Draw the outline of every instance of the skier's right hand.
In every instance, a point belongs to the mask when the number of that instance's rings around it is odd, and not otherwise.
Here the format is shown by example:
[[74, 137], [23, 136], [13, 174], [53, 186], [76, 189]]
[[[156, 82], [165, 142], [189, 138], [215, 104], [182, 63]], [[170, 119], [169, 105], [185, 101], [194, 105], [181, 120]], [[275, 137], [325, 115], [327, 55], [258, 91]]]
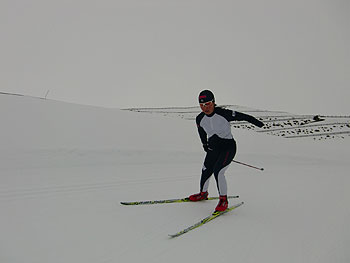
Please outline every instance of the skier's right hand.
[[203, 148], [205, 152], [212, 151], [211, 147], [210, 149], [208, 145], [209, 144], [203, 144]]

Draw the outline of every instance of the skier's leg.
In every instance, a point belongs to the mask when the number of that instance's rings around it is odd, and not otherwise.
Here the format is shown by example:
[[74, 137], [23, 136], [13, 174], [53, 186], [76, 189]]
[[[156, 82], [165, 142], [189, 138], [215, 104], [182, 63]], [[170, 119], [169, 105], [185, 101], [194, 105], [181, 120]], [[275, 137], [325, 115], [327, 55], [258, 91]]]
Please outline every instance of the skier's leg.
[[207, 199], [208, 195], [208, 190], [210, 178], [212, 176], [213, 172], [213, 168], [215, 164], [217, 154], [212, 152], [208, 152], [205, 158], [204, 164], [203, 164], [201, 176], [200, 181], [200, 192], [196, 194], [189, 196], [189, 200], [192, 201], [199, 201]]
[[217, 185], [219, 195], [221, 196], [223, 195], [227, 195], [227, 182], [225, 176], [224, 177], [225, 172], [229, 166], [225, 166], [227, 167], [222, 168], [219, 172], [215, 173], [215, 177]]
[[217, 185], [218, 191], [221, 196], [227, 195], [227, 184], [226, 179], [224, 175], [226, 171], [233, 159], [236, 153], [236, 147], [230, 147], [230, 148], [226, 150], [221, 152], [214, 166], [214, 170], [213, 170]]
[[210, 178], [213, 173], [213, 168], [208, 168], [204, 165], [203, 165], [201, 177], [200, 182], [200, 191], [203, 192], [207, 192], [209, 187]]
[[200, 191], [203, 192], [207, 192], [208, 190], [210, 178], [212, 176], [214, 169], [215, 162], [217, 157], [217, 155], [215, 152], [209, 151], [211, 152], [208, 152], [204, 161], [203, 167], [202, 168], [202, 172], [200, 182]]

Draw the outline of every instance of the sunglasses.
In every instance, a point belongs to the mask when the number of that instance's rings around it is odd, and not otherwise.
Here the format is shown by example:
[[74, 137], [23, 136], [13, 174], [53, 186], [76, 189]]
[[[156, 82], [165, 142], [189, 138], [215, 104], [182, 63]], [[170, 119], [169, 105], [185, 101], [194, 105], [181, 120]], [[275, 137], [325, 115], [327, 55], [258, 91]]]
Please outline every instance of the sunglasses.
[[209, 102], [201, 103], [200, 102], [200, 106], [209, 106], [214, 102], [212, 101], [207, 101]]

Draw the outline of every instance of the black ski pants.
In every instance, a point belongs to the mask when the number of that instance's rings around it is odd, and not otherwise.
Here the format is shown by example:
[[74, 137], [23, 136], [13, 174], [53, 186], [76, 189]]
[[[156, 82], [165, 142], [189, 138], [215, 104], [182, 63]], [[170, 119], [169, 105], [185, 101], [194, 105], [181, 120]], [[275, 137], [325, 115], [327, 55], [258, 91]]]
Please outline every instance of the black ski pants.
[[221, 150], [208, 150], [203, 165], [200, 183], [200, 192], [204, 192], [208, 191], [210, 177], [211, 177], [213, 173], [216, 180], [219, 195], [227, 195], [227, 183], [224, 174], [226, 170], [232, 161], [236, 153], [236, 144], [235, 142], [231, 144], [225, 149]]

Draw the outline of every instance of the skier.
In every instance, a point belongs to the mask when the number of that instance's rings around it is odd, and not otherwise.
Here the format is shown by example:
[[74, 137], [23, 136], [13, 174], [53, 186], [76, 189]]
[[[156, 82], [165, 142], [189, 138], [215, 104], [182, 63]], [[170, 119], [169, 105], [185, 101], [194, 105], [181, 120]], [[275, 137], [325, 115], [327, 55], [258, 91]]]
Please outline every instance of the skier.
[[263, 127], [263, 123], [252, 116], [239, 112], [219, 107], [215, 103], [214, 94], [208, 90], [203, 90], [199, 95], [199, 103], [202, 111], [196, 118], [196, 122], [200, 138], [206, 155], [203, 166], [200, 181], [200, 193], [189, 196], [189, 201], [197, 201], [206, 200], [208, 197], [209, 180], [213, 173], [215, 177], [220, 198], [215, 211], [220, 212], [226, 210], [228, 206], [227, 191], [227, 183], [224, 174], [236, 154], [236, 143], [232, 135], [231, 130], [230, 121], [240, 121], [245, 120], [259, 127]]

